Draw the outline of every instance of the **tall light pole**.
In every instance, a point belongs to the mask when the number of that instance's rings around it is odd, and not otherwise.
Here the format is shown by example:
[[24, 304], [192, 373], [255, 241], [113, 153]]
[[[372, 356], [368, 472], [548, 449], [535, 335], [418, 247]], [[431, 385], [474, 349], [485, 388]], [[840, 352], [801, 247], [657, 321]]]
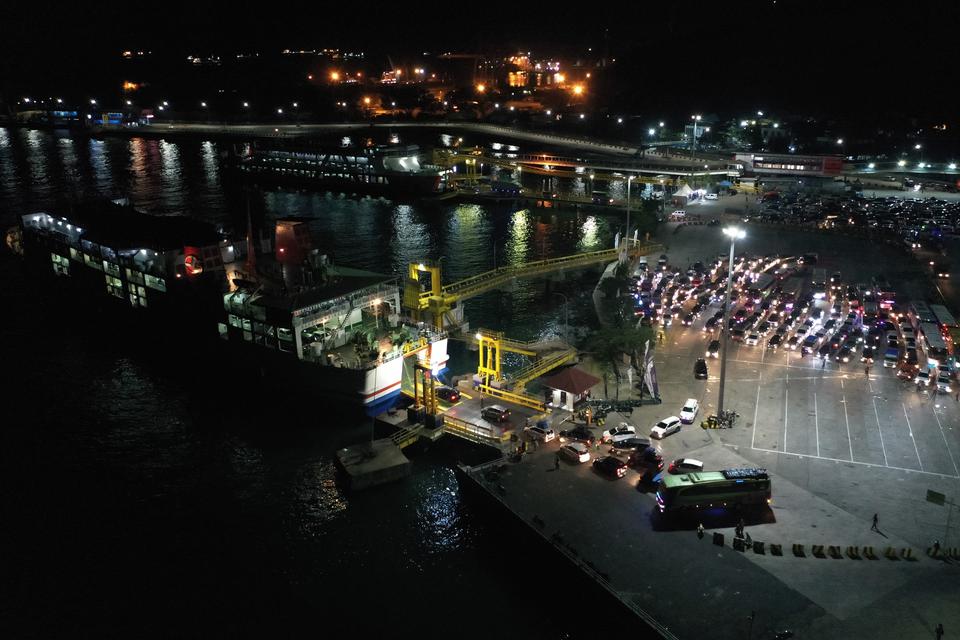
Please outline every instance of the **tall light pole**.
[[630, 219], [631, 193], [631, 183], [635, 176], [632, 175], [628, 177], [627, 189], [626, 206], [626, 226], [624, 247], [625, 247], [623, 255], [629, 260], [629, 241]]
[[561, 296], [564, 300], [564, 340], [569, 341], [568, 316], [568, 300], [565, 294], [557, 292], [554, 292], [554, 295]]
[[697, 135], [697, 125], [702, 118], [702, 116], [698, 114], [696, 115], [692, 115], [691, 118], [694, 124], [693, 127], [693, 135], [691, 149], [692, 147], [692, 159], [695, 160], [695, 155]]
[[723, 416], [724, 408], [724, 394], [728, 337], [730, 330], [729, 325], [730, 305], [734, 260], [735, 240], [745, 238], [745, 231], [737, 227], [725, 227], [722, 232], [731, 239], [726, 290], [724, 302], [721, 344], [721, 363], [717, 417]]

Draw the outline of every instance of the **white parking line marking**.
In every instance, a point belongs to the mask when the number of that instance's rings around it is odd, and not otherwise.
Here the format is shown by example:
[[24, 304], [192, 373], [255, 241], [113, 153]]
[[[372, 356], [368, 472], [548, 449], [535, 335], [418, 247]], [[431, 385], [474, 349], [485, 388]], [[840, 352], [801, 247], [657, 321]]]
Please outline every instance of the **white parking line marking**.
[[953, 456], [944, 433], [942, 425], [938, 415], [936, 406], [934, 406], [933, 412], [936, 419], [942, 435], [944, 442], [952, 463], [958, 476], [960, 476], [960, 471], [957, 466], [956, 462]]
[[787, 439], [788, 417], [788, 389], [785, 388], [784, 415], [784, 430], [783, 451], [786, 452], [787, 450]]
[[[771, 449], [752, 447], [753, 450], [758, 451], [775, 454], [781, 454], [805, 458], [824, 460], [839, 463], [854, 464], [882, 469], [884, 468], [914, 473], [918, 473], [952, 479], [958, 479], [960, 476], [956, 475], [951, 475], [934, 472], [920, 471], [913, 469], [887, 465], [882, 465], [874, 463], [848, 460], [822, 456], [815, 456], [811, 454], [791, 453], [787, 453]], [[728, 443], [723, 443], [727, 446], [736, 449], [738, 446]]]
[[909, 419], [907, 415], [905, 404], [902, 401], [902, 405], [908, 428], [909, 434], [914, 445], [921, 471], [923, 471], [923, 466], [920, 457], [916, 442]]
[[815, 391], [814, 393], [814, 413], [815, 421], [816, 437], [817, 455], [819, 458], [820, 454], [819, 431], [818, 421], [817, 400], [817, 396]]
[[[753, 429], [751, 441], [751, 448], [753, 448], [755, 440], [756, 428], [758, 413], [760, 394], [761, 385], [758, 378], [757, 398], [755, 404], [755, 412], [753, 424]], [[762, 373], [760, 375], [762, 378]]]
[[882, 434], [882, 430], [880, 425], [878, 412], [876, 404], [876, 397], [873, 398], [873, 403], [875, 411], [875, 415], [877, 422], [878, 428], [878, 432], [880, 436], [881, 444], [883, 452], [885, 467], [888, 463]]
[[845, 418], [847, 434], [848, 436], [848, 443], [850, 455], [850, 461], [853, 462], [852, 441], [850, 432], [848, 416], [847, 412], [845, 395], [843, 394], [841, 402], [843, 406]]

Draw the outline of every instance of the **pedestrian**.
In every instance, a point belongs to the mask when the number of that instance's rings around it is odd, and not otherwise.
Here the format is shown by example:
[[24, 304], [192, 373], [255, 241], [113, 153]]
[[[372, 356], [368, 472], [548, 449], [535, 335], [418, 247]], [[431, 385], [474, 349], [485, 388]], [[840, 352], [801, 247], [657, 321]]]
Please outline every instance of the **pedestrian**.
[[935, 628], [936, 640], [941, 640], [944, 634], [944, 629], [942, 623], [938, 623], [937, 627]]
[[875, 513], [873, 516], [871, 530], [874, 531], [879, 531], [878, 528], [878, 514]]
[[560, 457], [559, 453], [555, 453], [555, 470], [559, 470], [560, 468]]
[[697, 529], [697, 534], [699, 539], [702, 539], [704, 536], [704, 527], [702, 523], [699, 523]]
[[480, 408], [483, 409], [484, 407], [484, 398], [482, 394], [481, 393], [480, 400]]
[[940, 545], [939, 540], [935, 540], [933, 544], [932, 550], [932, 554], [935, 558], [938, 554], [940, 549]]

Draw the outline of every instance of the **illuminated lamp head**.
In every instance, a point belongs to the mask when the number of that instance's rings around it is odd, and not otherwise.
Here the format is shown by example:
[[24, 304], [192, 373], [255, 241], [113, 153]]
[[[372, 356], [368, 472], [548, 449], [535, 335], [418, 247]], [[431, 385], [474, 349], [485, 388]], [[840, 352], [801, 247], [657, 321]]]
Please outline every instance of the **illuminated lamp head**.
[[185, 270], [188, 275], [197, 275], [203, 272], [203, 264], [199, 257], [191, 254], [186, 256], [184, 263]]

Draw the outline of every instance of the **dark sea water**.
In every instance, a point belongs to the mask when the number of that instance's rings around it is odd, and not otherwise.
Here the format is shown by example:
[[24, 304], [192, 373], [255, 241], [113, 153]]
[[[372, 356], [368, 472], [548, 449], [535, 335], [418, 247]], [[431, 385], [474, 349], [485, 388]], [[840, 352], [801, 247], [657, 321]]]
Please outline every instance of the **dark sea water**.
[[[441, 637], [594, 637], [598, 612], [615, 606], [591, 590], [559, 557], [533, 544], [523, 531], [464, 499], [451, 467], [459, 460], [480, 461], [489, 453], [451, 438], [411, 451], [414, 475], [403, 482], [353, 494], [339, 483], [332, 456], [337, 448], [369, 437], [370, 422], [342, 419], [329, 412], [321, 393], [308, 397], [264, 391], [211, 356], [176, 349], [133, 327], [71, 307], [25, 277], [20, 264], [4, 247], [0, 254], [2, 297], [3, 414], [0, 442], [0, 632], [5, 637], [270, 637], [331, 635]], [[232, 181], [220, 166], [221, 148], [213, 141], [70, 137], [67, 133], [0, 128], [0, 226], [12, 226], [17, 215], [92, 197], [127, 197], [142, 210], [159, 214], [181, 213], [243, 230], [248, 206], [258, 225], [284, 215], [308, 216], [319, 246], [341, 264], [401, 275], [408, 262], [442, 258], [447, 281], [476, 273], [499, 264], [609, 247], [617, 220], [574, 212], [514, 211], [505, 206], [429, 205], [311, 192], [246, 189]], [[554, 335], [563, 329], [563, 293], [570, 301], [569, 324], [588, 328], [594, 321], [588, 298], [597, 273], [581, 273], [556, 283], [520, 282], [512, 291], [488, 293], [466, 304], [471, 325], [501, 329], [519, 340]], [[467, 373], [475, 356], [455, 349], [451, 373]]]

